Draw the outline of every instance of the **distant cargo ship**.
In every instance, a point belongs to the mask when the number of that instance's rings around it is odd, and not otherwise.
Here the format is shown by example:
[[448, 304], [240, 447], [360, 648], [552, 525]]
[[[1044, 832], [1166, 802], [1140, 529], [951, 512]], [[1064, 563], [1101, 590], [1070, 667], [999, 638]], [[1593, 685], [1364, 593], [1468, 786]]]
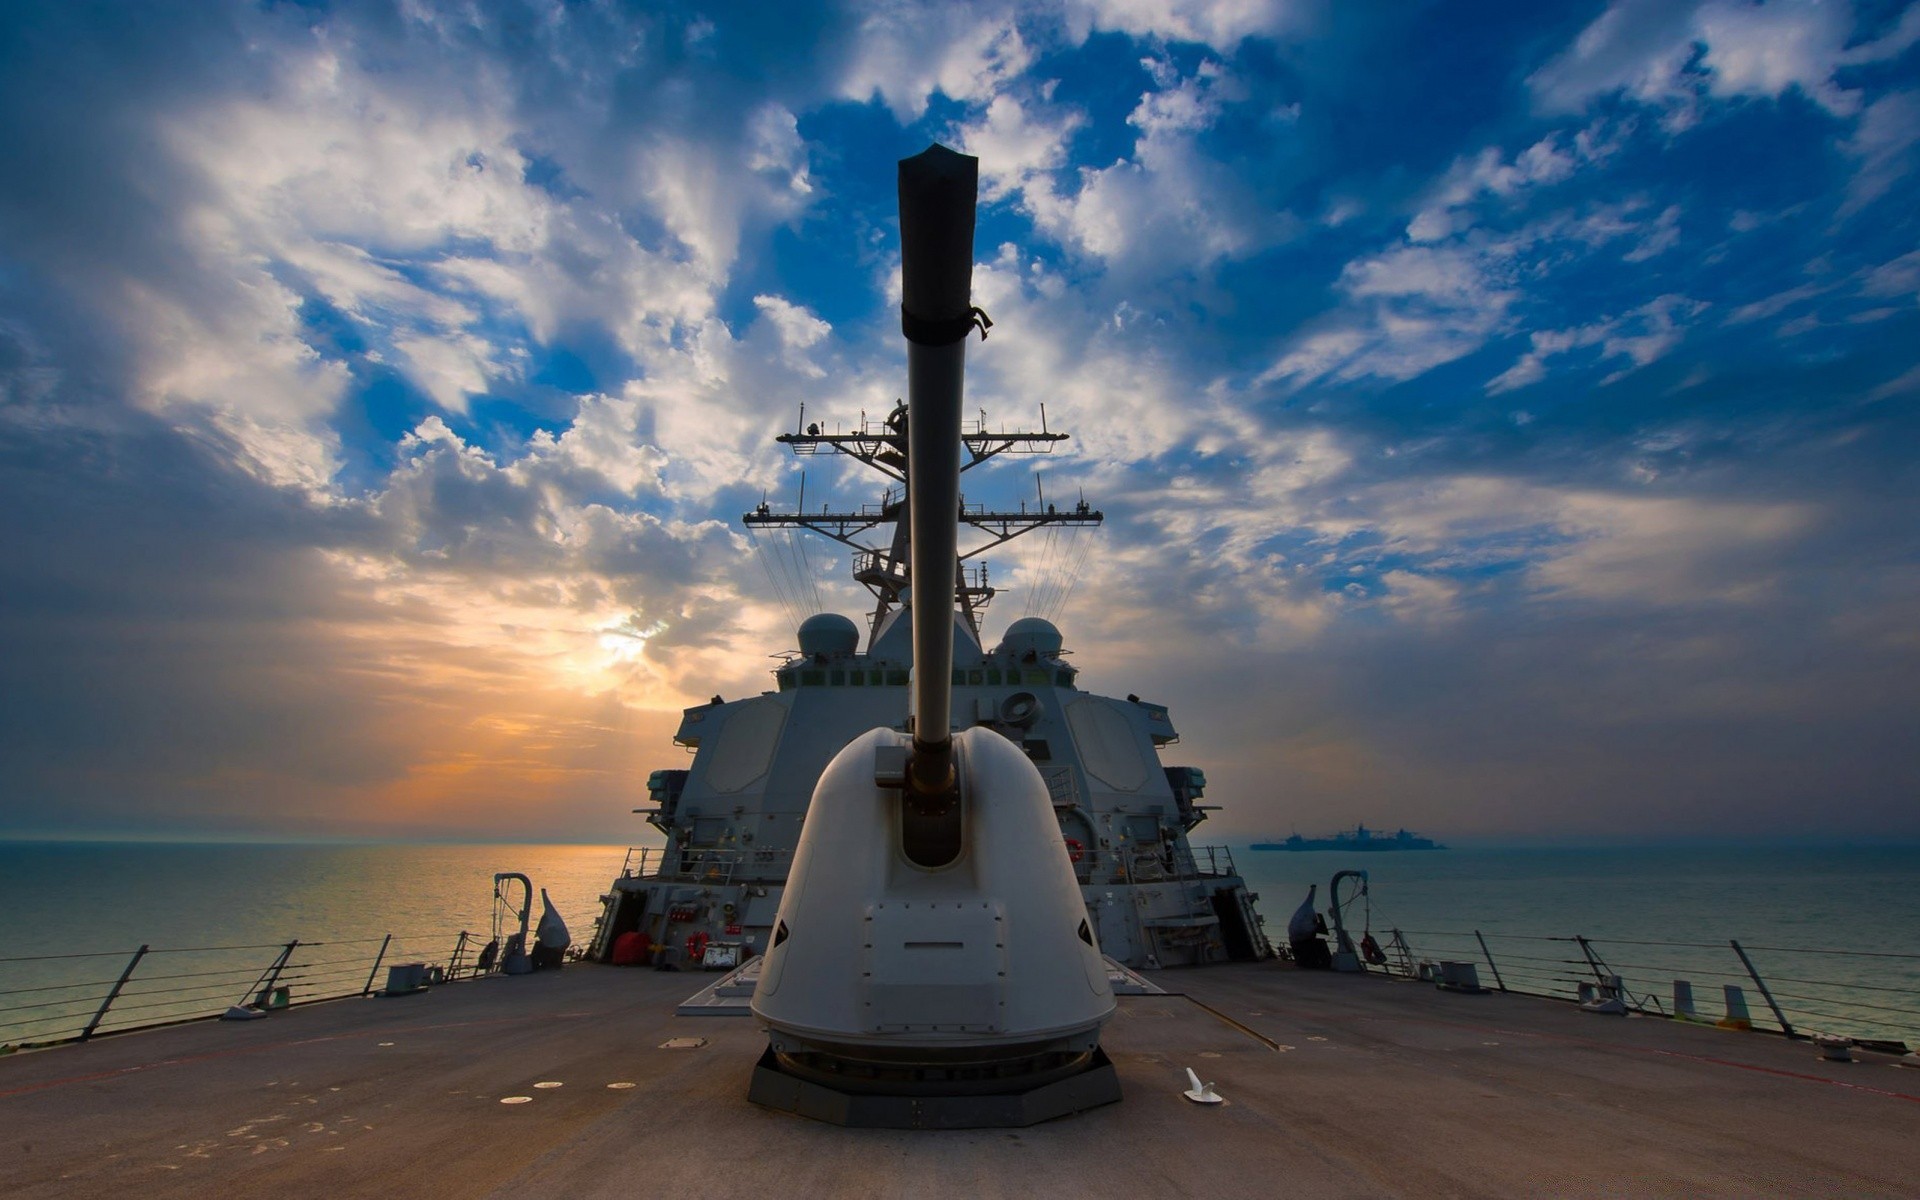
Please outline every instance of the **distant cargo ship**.
[[1340, 832], [1328, 838], [1306, 838], [1296, 834], [1281, 842], [1252, 843], [1251, 849], [1258, 851], [1340, 851], [1374, 852], [1447, 849], [1444, 845], [1425, 837], [1414, 834], [1403, 828], [1391, 835], [1383, 835], [1358, 824], [1353, 830]]

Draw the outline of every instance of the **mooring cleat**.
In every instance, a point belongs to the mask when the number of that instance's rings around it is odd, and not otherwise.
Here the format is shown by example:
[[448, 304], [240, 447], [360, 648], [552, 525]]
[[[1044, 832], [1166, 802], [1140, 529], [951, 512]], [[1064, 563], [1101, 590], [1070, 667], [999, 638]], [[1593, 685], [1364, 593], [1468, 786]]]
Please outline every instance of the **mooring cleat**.
[[1187, 1068], [1187, 1076], [1192, 1088], [1182, 1093], [1186, 1098], [1196, 1103], [1208, 1105], [1220, 1104], [1224, 1099], [1213, 1090], [1214, 1086], [1212, 1082], [1202, 1082], [1192, 1068]]

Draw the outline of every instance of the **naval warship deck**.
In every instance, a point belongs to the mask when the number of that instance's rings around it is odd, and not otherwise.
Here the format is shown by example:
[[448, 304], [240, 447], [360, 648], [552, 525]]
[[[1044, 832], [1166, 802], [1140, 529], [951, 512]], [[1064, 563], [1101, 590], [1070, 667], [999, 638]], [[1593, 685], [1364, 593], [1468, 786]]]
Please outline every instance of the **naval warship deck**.
[[[1568, 1003], [1520, 995], [1447, 993], [1411, 981], [1311, 972], [1265, 961], [1157, 974], [1168, 995], [1124, 995], [1102, 1041], [1125, 1089], [1123, 1102], [1025, 1129], [922, 1132], [840, 1128], [752, 1106], [745, 1092], [767, 1037], [750, 1017], [673, 1015], [711, 976], [577, 964], [562, 971], [444, 985], [422, 995], [316, 1003], [243, 1024], [205, 1021], [0, 1059], [0, 1101], [8, 1152], [0, 1161], [0, 1195], [67, 1196], [985, 1196], [1913, 1196], [1920, 1168], [1920, 1071], [1883, 1056], [1827, 1063], [1809, 1043], [1657, 1019], [1590, 1015]], [[1204, 1108], [1182, 1098], [1187, 1066], [1215, 1084], [1226, 1103]]]

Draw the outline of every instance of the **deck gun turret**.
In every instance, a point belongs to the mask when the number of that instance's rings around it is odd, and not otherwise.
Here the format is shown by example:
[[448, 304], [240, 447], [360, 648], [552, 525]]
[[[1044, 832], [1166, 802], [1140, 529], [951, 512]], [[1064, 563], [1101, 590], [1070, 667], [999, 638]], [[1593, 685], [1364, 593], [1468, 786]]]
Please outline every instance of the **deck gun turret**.
[[914, 659], [910, 703], [900, 727], [875, 729], [853, 740], [826, 767], [813, 794], [751, 1008], [770, 1032], [749, 1096], [759, 1103], [849, 1125], [946, 1128], [1025, 1125], [1119, 1099], [1117, 1077], [1098, 1045], [1101, 1028], [1114, 1012], [1114, 998], [1044, 780], [1021, 748], [988, 727], [953, 730], [952, 708], [961, 428], [966, 340], [985, 320], [970, 298], [978, 161], [937, 145], [899, 164], [904, 333], [908, 341], [907, 492], [911, 530], [910, 607]]

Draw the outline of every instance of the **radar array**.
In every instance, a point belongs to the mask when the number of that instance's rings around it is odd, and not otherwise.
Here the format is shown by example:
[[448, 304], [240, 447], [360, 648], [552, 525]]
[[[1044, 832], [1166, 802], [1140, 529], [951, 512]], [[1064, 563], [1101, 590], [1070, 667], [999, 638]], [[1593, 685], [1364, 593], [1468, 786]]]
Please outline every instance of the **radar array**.
[[[910, 532], [907, 517], [907, 408], [901, 403], [879, 424], [864, 418], [855, 432], [828, 432], [816, 423], [776, 437], [799, 457], [828, 453], [849, 457], [899, 483], [887, 489], [880, 503], [835, 511], [829, 504], [809, 512], [803, 498], [792, 511], [775, 511], [765, 501], [741, 518], [748, 530], [789, 530], [810, 530], [852, 549], [853, 577], [876, 597], [870, 630], [877, 631], [884, 617], [899, 606], [910, 585]], [[1049, 530], [1049, 545], [1042, 558], [1057, 548], [1059, 531], [1099, 525], [1104, 515], [1081, 500], [1064, 508], [1038, 497], [1031, 509], [1023, 500], [1016, 510], [1000, 510], [969, 502], [961, 495], [955, 516], [958, 523], [985, 535], [985, 541], [959, 552], [954, 603], [977, 636], [979, 615], [997, 593], [984, 563], [968, 566], [971, 559], [1036, 529]], [[963, 473], [1004, 454], [1046, 454], [1070, 436], [1046, 429], [1043, 410], [1039, 431], [989, 431], [984, 414], [962, 428]], [[796, 588], [813, 585], [810, 579], [791, 588], [774, 581], [783, 604], [804, 599]], [[1071, 590], [1071, 583], [1047, 591], [1056, 609]], [[1087, 555], [1079, 548], [1076, 566], [1069, 556], [1069, 574], [1075, 578]], [[875, 531], [891, 525], [891, 536], [875, 537]], [[803, 548], [800, 563], [781, 563], [807, 569]], [[817, 612], [819, 597], [816, 589], [811, 596]]]

